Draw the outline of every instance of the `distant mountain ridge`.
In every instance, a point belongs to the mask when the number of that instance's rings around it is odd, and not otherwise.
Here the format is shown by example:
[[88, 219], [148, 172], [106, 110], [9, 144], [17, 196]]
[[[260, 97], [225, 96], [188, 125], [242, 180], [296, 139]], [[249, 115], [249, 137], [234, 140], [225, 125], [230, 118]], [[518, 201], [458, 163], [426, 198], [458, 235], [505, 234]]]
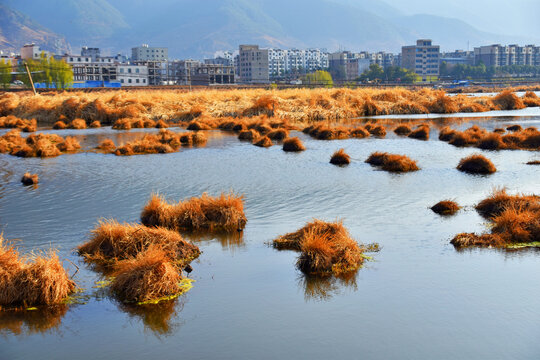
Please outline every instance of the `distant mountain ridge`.
[[146, 0], [0, 0], [11, 7], [29, 16], [36, 22], [64, 35], [75, 50], [82, 46], [101, 47], [105, 53], [129, 52], [130, 48], [145, 43], [155, 46], [169, 47], [169, 55], [173, 58], [199, 58], [211, 56], [216, 50], [236, 50], [239, 44], [258, 44], [264, 47], [320, 47], [333, 51], [342, 48], [354, 51], [367, 50], [371, 51], [382, 50], [399, 52], [401, 45], [412, 44], [419, 38], [431, 38], [444, 49], [466, 49], [468, 43], [473, 46], [495, 43], [514, 43], [527, 40], [486, 33], [460, 20], [431, 15], [407, 15], [381, 0]]

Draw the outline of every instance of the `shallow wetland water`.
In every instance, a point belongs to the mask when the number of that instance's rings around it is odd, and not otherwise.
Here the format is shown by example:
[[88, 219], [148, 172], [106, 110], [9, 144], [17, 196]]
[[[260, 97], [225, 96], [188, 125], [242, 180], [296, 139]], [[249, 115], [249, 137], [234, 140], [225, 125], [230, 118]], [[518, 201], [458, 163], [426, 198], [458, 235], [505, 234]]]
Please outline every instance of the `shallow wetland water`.
[[[538, 272], [540, 253], [535, 250], [507, 251], [483, 249], [456, 251], [449, 241], [458, 232], [485, 232], [485, 222], [472, 207], [495, 187], [506, 186], [510, 192], [540, 192], [540, 168], [524, 164], [540, 158], [537, 151], [483, 151], [473, 148], [457, 148], [438, 140], [438, 128], [452, 124], [462, 130], [476, 124], [491, 130], [513, 124], [540, 127], [540, 111], [533, 107], [524, 111], [504, 112], [490, 118], [434, 119], [429, 142], [399, 137], [388, 131], [387, 137], [328, 141], [314, 140], [299, 131], [290, 133], [303, 141], [307, 150], [301, 153], [285, 153], [280, 145], [262, 149], [237, 140], [237, 136], [217, 131], [208, 132], [209, 141], [204, 148], [182, 148], [178, 153], [124, 157], [98, 153], [81, 153], [46, 159], [23, 159], [0, 154], [0, 225], [7, 239], [19, 239], [20, 250], [57, 248], [71, 274], [80, 268], [74, 279], [85, 289], [80, 303], [54, 313], [37, 324], [31, 314], [16, 316], [0, 315], [0, 359], [210, 359], [342, 359], [537, 359], [540, 355], [538, 336], [540, 325]], [[244, 195], [248, 223], [242, 235], [192, 237], [204, 253], [192, 265], [193, 288], [177, 300], [148, 308], [126, 307], [107, 296], [95, 283], [102, 279], [74, 253], [75, 247], [85, 241], [96, 223], [101, 217], [131, 222], [139, 220], [140, 211], [154, 191], [173, 201], [207, 192], [214, 195], [231, 189]], [[296, 253], [274, 250], [268, 243], [279, 235], [296, 230], [315, 217], [326, 220], [343, 219], [352, 236], [361, 243], [379, 242], [381, 247], [351, 281], [306, 278], [295, 267]], [[417, 161], [421, 171], [403, 174], [389, 174], [363, 162], [374, 151], [405, 154]], [[106, 138], [112, 138], [117, 145], [154, 130], [117, 131], [104, 128], [100, 129], [55, 131], [62, 135], [76, 135], [84, 149], [92, 149]], [[489, 176], [474, 176], [461, 173], [455, 168], [461, 158], [479, 151], [492, 160], [499, 171]], [[439, 217], [429, 208], [442, 199], [453, 199], [465, 207], [453, 217]], [[329, 164], [330, 155], [341, 147], [351, 156], [351, 165], [342, 168]], [[22, 187], [19, 178], [27, 171], [40, 174], [38, 187]]]

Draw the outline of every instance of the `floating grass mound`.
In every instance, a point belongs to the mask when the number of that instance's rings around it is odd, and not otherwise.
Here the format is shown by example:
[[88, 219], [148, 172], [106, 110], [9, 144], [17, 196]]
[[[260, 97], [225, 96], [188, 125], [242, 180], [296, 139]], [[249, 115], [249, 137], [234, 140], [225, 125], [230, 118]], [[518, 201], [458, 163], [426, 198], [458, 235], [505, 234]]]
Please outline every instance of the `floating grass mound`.
[[53, 129], [58, 130], [62, 130], [67, 128], [67, 124], [63, 121], [59, 120], [60, 121], [55, 122], [53, 126]]
[[390, 172], [400, 173], [416, 171], [420, 169], [417, 164], [416, 161], [411, 159], [405, 155], [392, 154], [379, 152], [373, 152], [368, 158], [365, 162], [371, 165], [381, 167], [381, 169]]
[[178, 151], [182, 145], [184, 146], [201, 145], [205, 144], [207, 140], [206, 136], [202, 133], [196, 132], [176, 133], [165, 129], [161, 129], [158, 135], [150, 134], [146, 134], [142, 139], [132, 142], [127, 143], [122, 146], [117, 148], [114, 153], [118, 156], [127, 156], [147, 154], [164, 154]]
[[243, 140], [252, 141], [260, 137], [260, 135], [257, 131], [253, 129], [248, 129], [250, 130], [244, 130], [239, 133], [238, 138], [239, 140]]
[[21, 180], [22, 184], [26, 186], [38, 184], [39, 178], [37, 174], [31, 174], [28, 172], [24, 174]]
[[78, 129], [78, 130], [82, 129], [86, 129], [87, 127], [86, 121], [82, 119], [75, 119], [69, 124], [69, 128], [72, 129]]
[[321, 124], [316, 125], [312, 125], [307, 127], [303, 129], [303, 132], [307, 134], [311, 137], [315, 139], [322, 140], [330, 140], [345, 139], [349, 138], [350, 134], [350, 129], [342, 126], [335, 126], [333, 127]]
[[480, 154], [474, 154], [462, 159], [461, 160], [457, 167], [458, 170], [464, 172], [471, 174], [491, 174], [497, 171], [495, 165], [487, 158]]
[[156, 122], [150, 119], [139, 117], [130, 117], [132, 118], [126, 117], [128, 118], [123, 118], [116, 120], [112, 126], [112, 129], [119, 130], [129, 130], [133, 128], [153, 128], [157, 127]]
[[261, 136], [260, 138], [256, 139], [253, 143], [253, 145], [260, 147], [265, 147], [263, 148], [271, 147], [273, 144], [271, 139], [267, 136]]
[[345, 152], [343, 148], [338, 150], [331, 156], [330, 163], [336, 165], [341, 165], [341, 166], [350, 164], [350, 156], [346, 153]]
[[97, 120], [92, 122], [91, 122], [89, 126], [91, 128], [99, 128], [101, 127], [101, 123]]
[[491, 233], [478, 235], [470, 233], [457, 234], [451, 242], [457, 248], [473, 246], [518, 248], [523, 247], [535, 247], [540, 245], [540, 197], [533, 195], [508, 195], [504, 190], [497, 190], [489, 197], [481, 201], [476, 208], [482, 215], [490, 220], [491, 224]]
[[449, 200], [444, 200], [439, 202], [433, 206], [431, 208], [432, 211], [440, 215], [454, 215], [458, 210], [459, 212], [460, 207], [456, 202]]
[[69, 277], [56, 253], [52, 251], [47, 253], [21, 257], [15, 248], [11, 245], [0, 234], [0, 308], [5, 307], [12, 308], [59, 304], [75, 291], [76, 285]]
[[35, 132], [37, 129], [37, 120], [35, 119], [28, 120], [19, 118], [10, 114], [9, 116], [0, 117], [0, 128], [14, 128], [19, 129], [25, 132]]
[[11, 155], [21, 157], [53, 157], [61, 155], [63, 153], [73, 152], [80, 149], [80, 145], [74, 137], [70, 137], [62, 138], [61, 136], [54, 134], [45, 134], [41, 133], [29, 135], [26, 139], [20, 136], [20, 131], [14, 129], [5, 134], [0, 137], [0, 153], [8, 153]]
[[96, 149], [101, 150], [105, 152], [112, 152], [116, 149], [116, 145], [114, 144], [113, 140], [109, 139], [104, 139], [96, 148]]
[[301, 140], [297, 137], [292, 137], [294, 138], [287, 138], [283, 143], [283, 151], [288, 152], [300, 152], [305, 150], [306, 149], [304, 145]]
[[281, 129], [277, 129], [273, 130], [267, 134], [268, 138], [272, 139], [270, 140], [282, 141], [287, 138], [289, 134], [288, 130], [279, 128]]
[[155, 301], [160, 299], [174, 297], [183, 291], [180, 285], [182, 277], [180, 272], [171, 263], [168, 254], [164, 251], [158, 248], [151, 247], [145, 251], [138, 254], [135, 258], [121, 261], [116, 264], [111, 285], [111, 290], [121, 302], [136, 303]]
[[428, 125], [424, 124], [418, 127], [407, 136], [410, 138], [418, 139], [421, 140], [429, 140], [430, 128]]
[[319, 220], [314, 220], [295, 232], [286, 234], [274, 240], [273, 245], [276, 249], [283, 250], [292, 250], [299, 251], [300, 255], [297, 261], [297, 267], [306, 274], [317, 275], [339, 275], [352, 272], [358, 270], [363, 263], [365, 258], [363, 255], [365, 249], [357, 244], [350, 236], [347, 230], [341, 222], [336, 222], [330, 223]]
[[405, 136], [409, 135], [412, 132], [411, 127], [405, 124], [401, 124], [394, 129], [394, 133], [401, 136]]
[[139, 253], [152, 247], [158, 248], [166, 254], [169, 260], [177, 263], [180, 265], [186, 265], [201, 254], [198, 247], [184, 240], [178, 232], [159, 227], [148, 227], [138, 224], [121, 224], [113, 220], [105, 220], [99, 222], [97, 226], [92, 232], [89, 241], [78, 247], [78, 253], [86, 259], [87, 261], [105, 265], [109, 265], [121, 260], [125, 260], [136, 257]]
[[247, 222], [243, 207], [243, 197], [230, 193], [228, 194], [222, 193], [219, 197], [214, 197], [204, 194], [200, 197], [194, 197], [177, 203], [169, 204], [161, 197], [157, 195], [153, 195], [142, 211], [141, 218], [141, 222], [148, 226], [162, 226], [171, 229], [187, 231], [221, 231], [230, 232], [243, 230]]

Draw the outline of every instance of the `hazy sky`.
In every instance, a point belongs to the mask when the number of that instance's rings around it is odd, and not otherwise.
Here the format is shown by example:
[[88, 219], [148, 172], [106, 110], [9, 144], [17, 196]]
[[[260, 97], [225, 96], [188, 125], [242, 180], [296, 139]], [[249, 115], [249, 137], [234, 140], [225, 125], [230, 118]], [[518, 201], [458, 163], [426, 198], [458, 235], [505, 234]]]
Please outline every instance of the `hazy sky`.
[[384, 1], [407, 14], [416, 14], [420, 13], [437, 15], [458, 18], [465, 21], [481, 30], [499, 34], [527, 36], [535, 33], [535, 37], [540, 37], [540, 0], [447, 0], [443, 1], [433, 0], [384, 0]]

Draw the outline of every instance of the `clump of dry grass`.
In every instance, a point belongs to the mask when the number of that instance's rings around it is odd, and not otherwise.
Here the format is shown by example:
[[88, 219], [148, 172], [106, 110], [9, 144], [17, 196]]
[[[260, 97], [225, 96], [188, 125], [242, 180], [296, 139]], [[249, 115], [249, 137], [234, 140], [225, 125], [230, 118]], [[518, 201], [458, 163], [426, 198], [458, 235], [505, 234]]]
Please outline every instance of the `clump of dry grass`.
[[411, 159], [405, 155], [391, 154], [387, 153], [375, 152], [368, 157], [365, 162], [371, 165], [376, 166], [380, 166], [384, 170], [390, 172], [402, 173], [403, 172], [410, 172], [420, 170], [415, 160]]
[[277, 98], [272, 95], [268, 94], [269, 95], [264, 95], [256, 99], [253, 103], [253, 105], [243, 111], [243, 115], [248, 117], [260, 115], [266, 115], [270, 117], [274, 116], [275, 112], [278, 108], [279, 102]]
[[161, 119], [156, 122], [155, 127], [159, 129], [164, 129], [169, 127], [169, 126], [166, 122]]
[[318, 220], [314, 220], [295, 232], [286, 234], [274, 240], [273, 245], [276, 249], [285, 250], [295, 250], [301, 253], [297, 261], [297, 267], [306, 274], [319, 275], [340, 275], [356, 271], [363, 264], [364, 258], [363, 254], [365, 249], [359, 246], [350, 236], [347, 230], [343, 225], [341, 221], [331, 223]]
[[248, 129], [248, 130], [241, 131], [238, 136], [238, 139], [241, 140], [253, 141], [253, 140], [258, 138], [261, 136], [260, 135], [256, 130], [252, 129]]
[[268, 138], [269, 138], [272, 140], [282, 141], [283, 140], [288, 137], [289, 133], [286, 129], [280, 129], [273, 130], [267, 134]]
[[371, 136], [370, 132], [363, 127], [359, 126], [361, 127], [357, 127], [351, 130], [350, 131], [349, 136], [355, 138], [366, 138]]
[[493, 131], [494, 133], [503, 134], [506, 132], [505, 129], [501, 128], [495, 128]]
[[409, 134], [408, 137], [411, 138], [422, 140], [427, 140], [429, 139], [430, 129], [429, 125], [425, 124], [422, 124]]
[[92, 122], [91, 122], [89, 126], [91, 128], [99, 128], [101, 127], [101, 123], [97, 120], [96, 120]]
[[441, 92], [441, 93], [437, 94], [436, 98], [432, 101], [427, 104], [427, 108], [429, 112], [434, 113], [446, 114], [451, 113], [456, 113], [460, 111], [459, 106], [457, 102], [453, 99], [445, 94]]
[[401, 136], [406, 136], [410, 134], [412, 130], [411, 129], [409, 125], [405, 124], [400, 124], [394, 129], [394, 133]]
[[205, 193], [200, 197], [194, 197], [177, 203], [169, 204], [161, 196], [153, 195], [141, 213], [141, 222], [148, 226], [161, 226], [172, 229], [188, 231], [241, 231], [246, 226], [247, 221], [243, 208], [243, 196], [238, 196], [233, 193], [223, 193], [217, 197], [212, 197]]
[[0, 235], [0, 306], [5, 307], [26, 307], [40, 305], [47, 305], [58, 304], [64, 300], [75, 291], [76, 285], [69, 277], [56, 253], [52, 250], [47, 253], [29, 255], [24, 257], [20, 256], [17, 250]]
[[86, 121], [82, 119], [77, 119], [79, 118], [75, 119], [69, 124], [69, 128], [72, 129], [86, 129], [87, 127]]
[[516, 132], [521, 131], [522, 129], [521, 125], [517, 124], [509, 126], [505, 129], [509, 131]]
[[203, 122], [194, 120], [195, 121], [190, 122], [188, 125], [186, 129], [189, 130], [199, 131], [204, 130], [211, 130], [212, 128], [211, 126]]
[[480, 154], [474, 154], [462, 159], [461, 160], [456, 168], [460, 171], [472, 174], [491, 174], [497, 171], [495, 165], [487, 158]]
[[536, 107], [540, 106], [540, 99], [535, 93], [531, 91], [527, 91], [522, 98], [522, 100], [525, 106], [530, 107]]
[[26, 172], [23, 176], [21, 180], [22, 184], [26, 186], [38, 184], [39, 178], [37, 174], [32, 174], [28, 172]]
[[161, 227], [149, 227], [138, 224], [121, 224], [114, 220], [103, 220], [92, 230], [90, 238], [86, 243], [78, 247], [78, 252], [88, 261], [100, 264], [113, 264], [118, 261], [133, 258], [152, 247], [158, 248], [165, 253], [170, 261], [176, 262], [181, 265], [186, 265], [201, 254], [198, 247], [184, 240], [178, 232]]
[[0, 128], [14, 128], [19, 129], [25, 132], [35, 132], [37, 129], [37, 120], [35, 119], [28, 120], [19, 118], [12, 115], [7, 115], [9, 116], [0, 117]]
[[529, 161], [525, 164], [530, 165], [540, 165], [540, 160], [532, 160], [530, 161]]
[[60, 121], [55, 122], [53, 126], [53, 129], [59, 130], [66, 129], [67, 127], [66, 123], [64, 121], [58, 120]]
[[492, 100], [495, 105], [501, 110], [513, 110], [522, 109], [526, 107], [522, 100], [514, 93], [510, 90], [504, 90], [496, 96]]
[[477, 147], [481, 149], [488, 150], [498, 150], [506, 148], [506, 145], [503, 140], [501, 135], [497, 133], [490, 133], [480, 139], [477, 144]]
[[457, 203], [451, 200], [443, 200], [431, 207], [431, 210], [436, 213], [442, 215], [454, 215], [458, 210], [459, 212], [460, 207]]
[[253, 145], [260, 147], [270, 147], [273, 145], [272, 141], [269, 137], [265, 136], [262, 136], [257, 139], [254, 140]]
[[181, 292], [180, 282], [182, 278], [181, 274], [171, 263], [167, 253], [159, 248], [151, 247], [150, 248], [137, 254], [135, 258], [121, 261], [116, 264], [111, 285], [111, 290], [122, 302], [144, 302], [176, 295]]
[[46, 134], [40, 133], [30, 135], [26, 138], [21, 137], [20, 132], [14, 129], [5, 134], [0, 137], [0, 153], [8, 153], [14, 156], [23, 157], [54, 157], [67, 152], [72, 152], [80, 149], [80, 145], [76, 139], [72, 137], [61, 138], [61, 136], [54, 134]]
[[162, 154], [175, 152], [179, 150], [182, 145], [187, 146], [204, 144], [207, 140], [206, 136], [202, 133], [196, 132], [176, 133], [165, 129], [161, 129], [158, 135], [150, 134], [146, 134], [142, 139], [127, 143], [122, 146], [117, 148], [115, 152], [116, 156], [127, 156], [145, 154]]
[[96, 148], [105, 152], [112, 152], [116, 149], [116, 145], [114, 144], [113, 140], [109, 139], [106, 139], [102, 141]]
[[369, 132], [370, 134], [377, 137], [381, 137], [381, 138], [386, 136], [387, 132], [386, 133], [386, 128], [382, 125], [369, 126], [371, 125], [369, 124], [365, 127]]
[[336, 165], [346, 165], [350, 164], [350, 156], [345, 152], [346, 151], [342, 148], [338, 150], [331, 156], [330, 163]]
[[451, 127], [445, 126], [447, 127], [442, 128], [439, 133], [439, 140], [444, 141], [450, 141], [457, 132], [456, 130], [449, 128]]
[[303, 132], [316, 139], [321, 140], [330, 140], [345, 139], [349, 138], [350, 129], [345, 127], [339, 126], [334, 127], [328, 126], [321, 124], [316, 125], [312, 125], [307, 127], [303, 129]]
[[498, 216], [506, 209], [511, 207], [516, 208], [521, 208], [525, 210], [529, 210], [540, 211], [540, 197], [533, 195], [526, 195], [522, 194], [518, 195], [509, 195], [504, 188], [499, 189], [494, 189], [491, 195], [477, 204], [475, 208], [484, 218], [492, 218]]
[[305, 150], [306, 149], [304, 145], [301, 140], [297, 137], [292, 137], [294, 138], [287, 138], [283, 143], [283, 151], [288, 152], [300, 152]]
[[474, 247], [501, 247], [505, 245], [504, 241], [498, 236], [493, 234], [483, 234], [479, 235], [472, 233], [459, 233], [451, 240], [451, 244], [457, 248]]

